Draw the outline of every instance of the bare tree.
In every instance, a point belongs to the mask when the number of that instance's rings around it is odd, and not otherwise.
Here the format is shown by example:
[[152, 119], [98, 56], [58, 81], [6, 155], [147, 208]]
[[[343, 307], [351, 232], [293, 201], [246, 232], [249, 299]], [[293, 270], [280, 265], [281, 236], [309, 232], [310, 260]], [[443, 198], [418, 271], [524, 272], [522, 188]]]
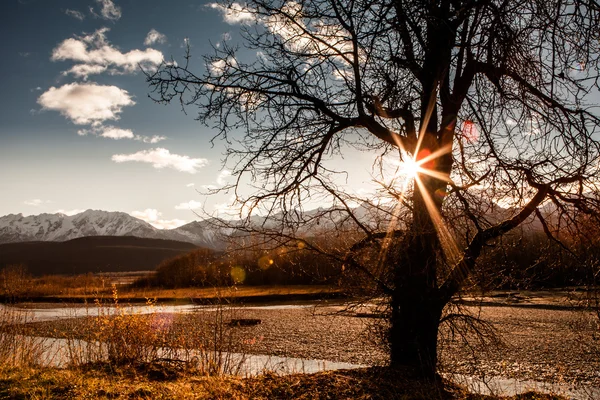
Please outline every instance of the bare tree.
[[[392, 366], [413, 366], [428, 376], [436, 373], [438, 328], [444, 307], [465, 284], [484, 245], [525, 222], [535, 219], [550, 236], [576, 212], [594, 213], [598, 208], [599, 119], [594, 99], [598, 100], [600, 4], [593, 0], [323, 0], [251, 0], [244, 4], [229, 2], [216, 5], [230, 21], [242, 21], [243, 48], [221, 43], [205, 61], [205, 68], [195, 75], [188, 50], [184, 64], [169, 63], [146, 75], [156, 102], [180, 101], [182, 106], [197, 105], [199, 121], [211, 126], [228, 145], [227, 158], [237, 180], [229, 189], [254, 184], [255, 191], [247, 197], [238, 192], [238, 200], [249, 210], [260, 209], [268, 215], [277, 215], [290, 226], [323, 220], [325, 212], [298, 217], [305, 201], [330, 197], [333, 212], [346, 215], [360, 233], [345, 250], [345, 264], [363, 272], [390, 299], [390, 358]], [[352, 148], [373, 153], [381, 194], [393, 199], [397, 206], [361, 198], [386, 215], [386, 224], [367, 223], [356, 207], [358, 196], [341, 183], [333, 158]], [[282, 241], [298, 237], [298, 229], [278, 229]], [[390, 159], [400, 170], [389, 174]], [[500, 215], [494, 203], [505, 204]], [[551, 219], [541, 207], [552, 208]], [[304, 245], [320, 249], [304, 238]]]

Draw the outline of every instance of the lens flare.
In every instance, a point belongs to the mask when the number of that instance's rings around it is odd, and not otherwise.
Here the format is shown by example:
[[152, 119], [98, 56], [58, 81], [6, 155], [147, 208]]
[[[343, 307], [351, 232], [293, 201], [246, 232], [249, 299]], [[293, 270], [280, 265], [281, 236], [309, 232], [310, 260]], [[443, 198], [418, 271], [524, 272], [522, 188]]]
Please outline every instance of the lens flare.
[[473, 121], [469, 120], [465, 120], [463, 123], [462, 130], [463, 135], [467, 142], [472, 143], [478, 140], [479, 138], [479, 133], [476, 125]]
[[268, 256], [262, 256], [264, 257], [260, 257], [258, 261], [258, 266], [263, 270], [265, 270], [269, 268], [274, 264], [274, 260]]
[[230, 271], [230, 275], [232, 279], [235, 284], [242, 283], [245, 281], [246, 277], [246, 271], [241, 267], [237, 266], [233, 266]]

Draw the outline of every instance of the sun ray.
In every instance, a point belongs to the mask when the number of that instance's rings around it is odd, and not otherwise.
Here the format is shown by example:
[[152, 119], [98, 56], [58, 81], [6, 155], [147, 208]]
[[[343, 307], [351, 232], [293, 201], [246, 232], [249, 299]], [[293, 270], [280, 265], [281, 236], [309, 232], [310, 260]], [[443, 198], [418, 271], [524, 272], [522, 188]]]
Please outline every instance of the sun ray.
[[416, 178], [415, 181], [419, 188], [428, 212], [432, 220], [444, 252], [448, 260], [453, 264], [457, 262], [460, 258], [461, 253], [458, 248], [458, 246], [448, 228], [444, 222], [440, 213], [437, 208], [434, 201], [429, 194], [420, 178]]
[[[446, 258], [451, 263], [455, 263], [459, 260], [461, 253], [455, 240], [449, 229], [444, 222], [435, 202], [427, 190], [422, 180], [423, 175], [431, 177], [446, 182], [450, 182], [449, 174], [427, 168], [427, 164], [430, 163], [443, 155], [451, 152], [451, 145], [444, 146], [425, 156], [418, 160], [416, 160], [419, 154], [418, 150], [423, 140], [419, 140], [415, 154], [410, 155], [401, 147], [406, 155], [405, 160], [397, 163], [400, 167], [400, 171], [398, 175], [404, 175], [399, 200], [403, 199], [412, 181], [418, 187], [422, 195], [426, 207], [434, 226]], [[387, 250], [392, 241], [393, 234], [399, 223], [402, 206], [401, 201], [398, 201], [387, 229], [387, 234], [383, 242], [379, 258], [380, 267], [384, 263]], [[428, 119], [431, 113], [425, 117]], [[418, 138], [421, 139], [422, 135]]]
[[445, 154], [449, 153], [451, 150], [451, 145], [449, 144], [447, 145], [442, 147], [438, 149], [417, 161], [415, 161], [421, 165], [422, 165], [432, 161], [436, 159]]
[[427, 175], [440, 180], [448, 182], [450, 179], [449, 180], [449, 175], [441, 172], [423, 168], [419, 170], [419, 173]]

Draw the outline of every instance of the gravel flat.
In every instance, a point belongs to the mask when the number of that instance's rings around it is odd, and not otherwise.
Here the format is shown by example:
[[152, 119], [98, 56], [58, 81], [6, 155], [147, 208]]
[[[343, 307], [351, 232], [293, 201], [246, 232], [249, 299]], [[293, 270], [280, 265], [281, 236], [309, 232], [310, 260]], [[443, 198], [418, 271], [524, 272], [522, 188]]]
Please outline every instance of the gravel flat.
[[[472, 333], [461, 335], [461, 330], [442, 329], [440, 337], [440, 363], [443, 371], [466, 374], [474, 374], [559, 383], [577, 383], [600, 387], [600, 332], [596, 315], [579, 310], [564, 310], [487, 305], [482, 307], [463, 306], [462, 311], [489, 322], [501, 341], [478, 342]], [[366, 365], [381, 365], [387, 362], [386, 352], [368, 336], [369, 327], [383, 320], [358, 315], [340, 306], [319, 306], [290, 308], [247, 307], [227, 309], [218, 312], [207, 310], [175, 315], [160, 313], [160, 306], [155, 315], [143, 316], [185, 327], [206, 327], [208, 335], [213, 335], [217, 322], [227, 323], [235, 318], [260, 319], [261, 323], [254, 326], [226, 326], [220, 333], [226, 337], [227, 349], [251, 353], [335, 361]], [[28, 330], [30, 334], [58, 336], [63, 332], [84, 332], [85, 319], [73, 319], [29, 324]]]

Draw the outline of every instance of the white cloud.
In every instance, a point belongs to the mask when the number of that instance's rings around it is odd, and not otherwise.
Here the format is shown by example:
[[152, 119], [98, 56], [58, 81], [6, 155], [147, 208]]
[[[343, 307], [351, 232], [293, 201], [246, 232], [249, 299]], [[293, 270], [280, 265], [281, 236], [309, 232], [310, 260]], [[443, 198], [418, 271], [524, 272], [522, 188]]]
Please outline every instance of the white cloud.
[[100, 13], [103, 18], [108, 20], [115, 21], [121, 18], [121, 8], [115, 5], [112, 0], [97, 0], [95, 1], [101, 5], [101, 9]]
[[131, 129], [124, 129], [111, 126], [106, 127], [100, 135], [101, 137], [114, 139], [118, 140], [119, 139], [132, 139], [135, 137]]
[[158, 135], [154, 135], [151, 137], [144, 136], [140, 135], [135, 135], [134, 139], [146, 143], [155, 144], [159, 142], [167, 139], [167, 137]]
[[146, 150], [131, 154], [117, 154], [112, 156], [112, 160], [118, 163], [127, 162], [142, 162], [152, 164], [154, 168], [159, 169], [168, 168], [172, 168], [182, 172], [196, 173], [198, 169], [203, 167], [208, 164], [208, 160], [201, 158], [190, 158], [189, 156], [172, 154], [167, 149], [161, 148]]
[[161, 219], [162, 213], [155, 209], [146, 209], [142, 211], [134, 211], [130, 213], [133, 217], [138, 218], [147, 222], [159, 229], [173, 229], [185, 224], [187, 221], [178, 219], [169, 220], [165, 220]]
[[223, 16], [225, 22], [229, 24], [248, 24], [256, 21], [257, 17], [252, 13], [244, 6], [236, 2], [226, 6], [216, 3], [209, 3], [208, 7], [218, 10]]
[[68, 210], [60, 209], [53, 212], [55, 213], [59, 213], [64, 214], [68, 216], [71, 216], [82, 213], [83, 212], [87, 210], [81, 209], [76, 209]]
[[32, 199], [30, 200], [26, 200], [23, 202], [25, 205], [37, 207], [41, 206], [44, 202], [43, 200], [39, 199]]
[[64, 72], [64, 74], [72, 74], [77, 77], [87, 79], [90, 75], [102, 73], [106, 71], [113, 75], [119, 74], [136, 73], [139, 67], [148, 68], [154, 67], [160, 64], [164, 58], [160, 51], [149, 48], [143, 50], [135, 49], [124, 53], [110, 44], [105, 37], [110, 28], [104, 27], [89, 35], [67, 39], [62, 42], [52, 51], [51, 61], [64, 61], [69, 60], [81, 63]]
[[203, 204], [203, 203], [197, 201], [191, 200], [192, 201], [180, 203], [179, 205], [175, 206], [175, 209], [180, 210], [193, 210], [197, 209], [202, 208]]
[[[329, 24], [322, 22], [314, 23], [308, 26], [304, 23], [303, 7], [301, 3], [293, 0], [284, 3], [281, 8], [282, 14], [276, 13], [267, 17], [259, 17], [257, 13], [245, 5], [235, 2], [225, 5], [210, 2], [207, 6], [219, 11], [223, 16], [224, 21], [230, 24], [240, 24], [259, 23], [264, 25], [271, 33], [280, 37], [285, 46], [295, 51], [301, 51], [319, 57], [330, 55], [337, 57], [343, 62], [347, 58], [352, 59], [352, 45], [348, 34], [343, 27], [337, 24]], [[306, 31], [310, 31], [310, 35], [306, 35]], [[344, 76], [337, 76], [338, 80]], [[340, 53], [344, 54], [343, 58]]]
[[218, 184], [222, 186], [226, 184], [228, 179], [232, 175], [231, 171], [224, 169], [218, 175], [216, 181]]
[[72, 74], [76, 77], [86, 80], [88, 79], [89, 75], [100, 74], [107, 70], [108, 67], [104, 65], [90, 64], [77, 64], [67, 71], [62, 72], [65, 75]]
[[211, 62], [208, 66], [209, 70], [213, 75], [218, 76], [223, 74], [226, 70], [230, 68], [234, 68], [238, 66], [236, 59], [232, 57], [228, 57], [227, 59], [222, 59]]
[[190, 183], [185, 186], [187, 187], [193, 187], [196, 185], [194, 183]]
[[[307, 26], [303, 20], [303, 8], [302, 4], [292, 1], [288, 1], [281, 9], [283, 14], [275, 14], [268, 17], [263, 21], [268, 30], [281, 38], [285, 46], [295, 51], [301, 51], [319, 58], [325, 55], [337, 56], [341, 62], [346, 60], [340, 54], [340, 53], [351, 60], [353, 47], [348, 34], [342, 26], [336, 24], [316, 23]], [[306, 31], [310, 31], [310, 35], [305, 34]]]
[[45, 92], [39, 97], [37, 102], [45, 109], [57, 111], [69, 119], [76, 124], [81, 125], [90, 124], [96, 126], [106, 120], [118, 120], [123, 107], [130, 106], [135, 104], [128, 92], [115, 86], [100, 85], [95, 83], [72, 83], [61, 86], [60, 88], [52, 87]]
[[85, 136], [89, 134], [112, 139], [130, 139], [147, 143], [154, 144], [167, 139], [165, 136], [154, 135], [150, 137], [133, 133], [132, 129], [125, 129], [112, 126], [105, 126], [97, 124], [90, 129], [81, 129], [77, 131], [78, 135]]
[[83, 21], [85, 18], [84, 14], [79, 11], [69, 9], [65, 9], [65, 14], [72, 17], [77, 19], [81, 21]]
[[235, 195], [232, 195], [227, 202], [215, 204], [214, 207], [217, 217], [226, 219], [235, 218], [244, 218], [250, 215], [251, 212], [253, 211], [251, 207], [243, 204], [237, 201]]
[[163, 34], [154, 29], [151, 29], [148, 33], [144, 41], [144, 45], [148, 46], [157, 43], [164, 43], [168, 40], [167, 39], [166, 35]]

